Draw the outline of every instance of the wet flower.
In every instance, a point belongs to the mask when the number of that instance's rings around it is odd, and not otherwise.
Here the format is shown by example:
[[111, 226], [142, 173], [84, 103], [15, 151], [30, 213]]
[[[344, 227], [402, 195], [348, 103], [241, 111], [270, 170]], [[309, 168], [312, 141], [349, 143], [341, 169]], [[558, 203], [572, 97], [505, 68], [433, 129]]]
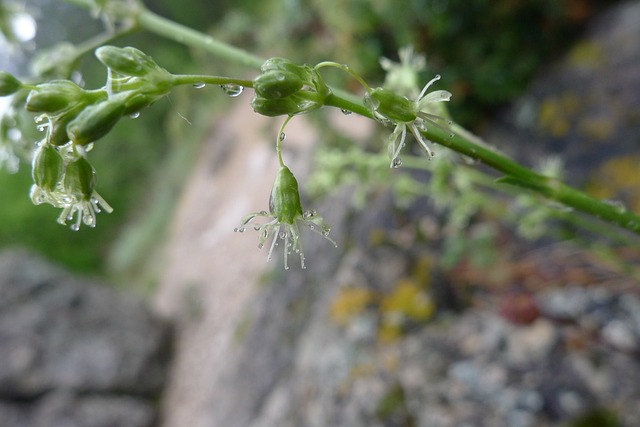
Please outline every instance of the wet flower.
[[371, 111], [376, 119], [385, 124], [392, 124], [396, 126], [388, 141], [388, 150], [391, 161], [390, 167], [397, 167], [401, 165], [399, 154], [404, 145], [408, 129], [424, 149], [430, 159], [434, 155], [421, 133], [426, 130], [428, 125], [432, 125], [442, 129], [441, 125], [436, 122], [446, 120], [441, 116], [434, 113], [437, 103], [450, 100], [452, 94], [444, 89], [426, 93], [430, 86], [441, 78], [438, 74], [426, 84], [415, 100], [411, 100], [388, 89], [379, 87], [371, 90], [365, 94], [364, 103]]
[[59, 154], [53, 154], [54, 147], [46, 145], [39, 148], [39, 153], [34, 160], [34, 178], [35, 184], [31, 187], [30, 196], [35, 205], [46, 203], [63, 210], [56, 221], [61, 224], [66, 225], [68, 221], [73, 221], [70, 227], [73, 231], [78, 231], [82, 223], [93, 228], [96, 224], [96, 214], [104, 210], [110, 214], [114, 209], [95, 191], [95, 171], [88, 161], [81, 156], [68, 162], [64, 168], [64, 176], [58, 160], [63, 161]]
[[[330, 228], [318, 214], [315, 210], [307, 210], [303, 211], [301, 207], [297, 181], [287, 166], [281, 166], [277, 174], [271, 194], [269, 204], [270, 211], [261, 211], [248, 214], [243, 218], [239, 227], [234, 231], [243, 232], [250, 227], [259, 232], [259, 248], [263, 247], [268, 240], [272, 238], [267, 260], [271, 259], [275, 246], [283, 242], [284, 250], [284, 263], [285, 269], [289, 269], [288, 256], [294, 253], [300, 255], [301, 268], [305, 268], [305, 259], [299, 226], [303, 226], [321, 235], [335, 246], [338, 244], [329, 237]], [[255, 218], [264, 218], [267, 222], [259, 223], [251, 223]]]

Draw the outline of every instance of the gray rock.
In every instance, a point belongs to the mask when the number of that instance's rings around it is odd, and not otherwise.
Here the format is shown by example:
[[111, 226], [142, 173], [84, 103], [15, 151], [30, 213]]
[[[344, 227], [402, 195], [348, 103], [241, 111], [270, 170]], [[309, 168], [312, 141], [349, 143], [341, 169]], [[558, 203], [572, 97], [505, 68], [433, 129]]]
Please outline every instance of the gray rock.
[[169, 330], [166, 324], [153, 316], [141, 301], [101, 284], [73, 276], [35, 256], [24, 252], [7, 251], [0, 253], [0, 362], [0, 426], [149, 426], [155, 415], [151, 402], [159, 396], [164, 385], [169, 357]]

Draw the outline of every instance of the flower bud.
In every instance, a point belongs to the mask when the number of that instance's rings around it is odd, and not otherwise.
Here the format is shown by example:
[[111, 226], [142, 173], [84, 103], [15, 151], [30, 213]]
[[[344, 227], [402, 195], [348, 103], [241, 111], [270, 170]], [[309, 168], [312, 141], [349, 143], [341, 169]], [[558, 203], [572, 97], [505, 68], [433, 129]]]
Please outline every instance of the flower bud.
[[125, 110], [125, 104], [120, 100], [110, 99], [88, 107], [83, 110], [80, 114], [67, 125], [67, 133], [73, 143], [83, 145], [96, 141], [108, 133], [119, 120], [122, 116]]
[[130, 47], [121, 48], [113, 46], [103, 46], [95, 50], [96, 56], [105, 66], [118, 73], [129, 76], [135, 76], [140, 77], [159, 67], [152, 58], [136, 48]]
[[396, 123], [406, 123], [414, 121], [417, 117], [415, 113], [414, 103], [405, 97], [397, 94], [390, 90], [379, 87], [373, 89], [365, 94], [364, 103], [372, 112]]
[[303, 82], [296, 74], [286, 71], [270, 71], [260, 75], [253, 80], [253, 86], [257, 94], [265, 98], [273, 99], [286, 97], [292, 95], [298, 91], [303, 87]]
[[38, 113], [57, 113], [67, 109], [80, 102], [84, 96], [84, 90], [69, 80], [55, 80], [50, 82], [41, 84], [30, 92], [26, 102], [26, 110]]
[[15, 77], [11, 74], [0, 70], [0, 96], [7, 96], [12, 94], [18, 91], [22, 87], [22, 83]]
[[296, 218], [302, 218], [302, 211], [297, 180], [287, 166], [281, 166], [277, 173], [269, 200], [269, 207], [272, 215], [281, 223], [293, 224]]
[[264, 73], [272, 71], [284, 71], [296, 74], [302, 79], [306, 79], [304, 75], [306, 71], [305, 67], [297, 64], [285, 58], [274, 57], [265, 61], [261, 67], [261, 71]]
[[56, 148], [49, 144], [43, 144], [35, 153], [32, 165], [32, 176], [35, 184], [43, 190], [52, 191], [54, 190], [61, 179], [63, 174], [63, 161], [62, 157]]
[[251, 102], [251, 106], [256, 113], [271, 117], [283, 115], [292, 115], [298, 113], [298, 105], [295, 100], [290, 97], [275, 99], [268, 99], [256, 95]]
[[66, 192], [71, 195], [81, 200], [89, 200], [94, 192], [96, 180], [95, 170], [85, 158], [81, 157], [79, 159], [69, 163], [66, 167], [63, 184]]

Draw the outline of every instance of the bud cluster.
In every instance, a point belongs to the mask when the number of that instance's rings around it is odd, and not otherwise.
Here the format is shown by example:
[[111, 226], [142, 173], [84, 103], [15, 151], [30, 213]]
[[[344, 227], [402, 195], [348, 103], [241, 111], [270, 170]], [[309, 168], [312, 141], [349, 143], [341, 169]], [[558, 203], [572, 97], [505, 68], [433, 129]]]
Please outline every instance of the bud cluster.
[[264, 63], [261, 68], [262, 73], [252, 81], [255, 95], [251, 102], [254, 111], [265, 116], [295, 115], [309, 112], [322, 106], [326, 97], [330, 94], [330, 90], [314, 67], [307, 65], [298, 65], [285, 58], [271, 58]]
[[12, 95], [22, 89], [29, 91], [24, 104], [27, 111], [38, 114], [36, 120], [41, 130], [46, 130], [46, 137], [39, 143], [32, 162], [32, 175], [34, 182], [31, 192], [32, 201], [36, 204], [47, 203], [64, 210], [57, 221], [63, 224], [75, 218], [71, 228], [77, 231], [82, 223], [94, 228], [96, 214], [102, 209], [111, 212], [111, 208], [95, 190], [95, 171], [86, 157], [94, 142], [106, 135], [123, 116], [137, 116], [139, 111], [169, 93], [174, 84], [173, 75], [155, 63], [151, 57], [132, 47], [104, 46], [96, 50], [96, 56], [108, 69], [107, 85], [97, 90], [86, 90], [70, 80], [54, 80], [35, 85], [25, 84], [6, 72], [0, 72], [0, 96]]
[[41, 142], [34, 155], [32, 166], [32, 175], [34, 182], [30, 195], [34, 204], [41, 204], [46, 203], [58, 208], [63, 208], [58, 220], [59, 223], [64, 224], [75, 219], [71, 225], [71, 229], [77, 231], [82, 223], [90, 227], [96, 227], [96, 214], [103, 209], [108, 212], [112, 211], [111, 206], [95, 191], [96, 181], [96, 175], [93, 167], [86, 158], [86, 149], [82, 146], [75, 146], [71, 143], [61, 147], [57, 147], [45, 141]]

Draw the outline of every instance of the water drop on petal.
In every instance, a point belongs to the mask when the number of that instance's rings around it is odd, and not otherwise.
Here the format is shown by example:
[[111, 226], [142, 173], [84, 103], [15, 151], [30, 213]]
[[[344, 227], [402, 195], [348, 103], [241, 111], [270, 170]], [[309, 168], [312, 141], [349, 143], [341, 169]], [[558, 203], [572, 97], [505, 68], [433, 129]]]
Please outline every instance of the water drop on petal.
[[243, 91], [244, 88], [242, 86], [234, 84], [225, 84], [220, 86], [223, 90], [228, 96], [235, 97], [239, 96]]

